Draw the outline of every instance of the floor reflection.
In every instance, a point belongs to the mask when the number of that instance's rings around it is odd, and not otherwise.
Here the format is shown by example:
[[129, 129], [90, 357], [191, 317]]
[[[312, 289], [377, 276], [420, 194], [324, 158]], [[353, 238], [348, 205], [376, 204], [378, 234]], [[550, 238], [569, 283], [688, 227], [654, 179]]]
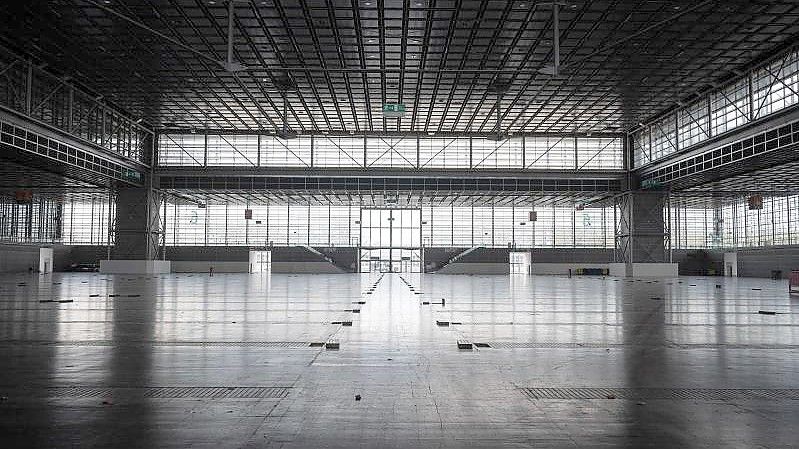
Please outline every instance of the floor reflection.
[[[0, 379], [0, 430], [18, 447], [156, 447], [173, 446], [254, 447], [377, 447], [494, 447], [504, 444], [556, 447], [597, 446], [721, 447], [790, 446], [796, 429], [799, 401], [790, 399], [799, 381], [799, 340], [796, 304], [780, 282], [750, 279], [624, 279], [589, 277], [398, 275], [175, 274], [146, 276], [59, 273], [51, 275], [2, 275], [0, 279], [0, 360], [6, 361]], [[786, 391], [784, 400], [777, 395], [756, 399], [532, 399], [521, 390], [525, 388], [710, 389]], [[285, 397], [155, 397], [145, 392], [166, 388], [174, 394], [187, 387], [205, 387], [245, 394], [264, 387], [287, 388]], [[482, 344], [471, 351], [457, 350], [458, 340]], [[316, 346], [332, 339], [341, 344], [335, 351]], [[759, 315], [758, 310], [779, 311], [778, 315]]]

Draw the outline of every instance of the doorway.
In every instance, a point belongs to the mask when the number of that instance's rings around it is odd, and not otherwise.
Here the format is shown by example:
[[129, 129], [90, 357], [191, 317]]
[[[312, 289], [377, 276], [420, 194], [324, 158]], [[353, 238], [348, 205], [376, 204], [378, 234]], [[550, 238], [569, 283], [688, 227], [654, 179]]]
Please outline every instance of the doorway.
[[375, 248], [377, 249], [362, 249], [360, 255], [360, 271], [364, 273], [376, 272], [383, 273], [420, 273], [422, 265], [421, 253], [421, 249]]
[[39, 273], [51, 273], [53, 270], [53, 248], [40, 248], [39, 259]]
[[513, 251], [509, 253], [510, 274], [522, 274], [527, 275], [531, 274], [531, 253], [526, 251], [523, 252], [519, 251]]
[[361, 210], [361, 248], [359, 258], [359, 267], [361, 272], [399, 273], [421, 273], [423, 264], [421, 245], [421, 209], [407, 208], [376, 208]]
[[249, 273], [271, 273], [271, 251], [267, 250], [253, 250], [249, 252]]
[[724, 276], [729, 277], [737, 277], [738, 275], [737, 252], [728, 252], [723, 254], [724, 272]]

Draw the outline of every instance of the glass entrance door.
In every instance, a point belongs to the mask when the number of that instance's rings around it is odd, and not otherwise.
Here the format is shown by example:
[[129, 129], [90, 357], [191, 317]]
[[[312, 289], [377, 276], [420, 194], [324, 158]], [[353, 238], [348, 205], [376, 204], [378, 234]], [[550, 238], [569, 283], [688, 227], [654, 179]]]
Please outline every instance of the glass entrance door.
[[531, 256], [530, 252], [517, 252], [513, 251], [509, 253], [510, 274], [520, 274], [529, 275], [531, 271]]
[[422, 265], [421, 253], [421, 249], [376, 248], [378, 249], [362, 249], [360, 256], [360, 264], [361, 272], [401, 273], [420, 273]]
[[413, 272], [418, 273], [422, 271], [421, 230], [421, 209], [362, 209], [361, 222], [361, 243], [360, 266], [361, 272], [381, 272], [406, 273]]
[[249, 273], [271, 273], [271, 251], [257, 250], [253, 250], [249, 252]]

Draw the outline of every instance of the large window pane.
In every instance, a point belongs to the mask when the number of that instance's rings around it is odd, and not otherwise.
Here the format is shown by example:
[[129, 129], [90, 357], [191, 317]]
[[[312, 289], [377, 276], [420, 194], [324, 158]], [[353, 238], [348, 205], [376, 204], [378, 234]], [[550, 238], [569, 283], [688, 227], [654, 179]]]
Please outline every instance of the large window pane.
[[158, 157], [158, 164], [164, 166], [204, 166], [205, 140], [205, 136], [189, 134], [185, 135], [159, 134]]
[[300, 137], [292, 139], [284, 139], [276, 137], [266, 136], [261, 136], [261, 146], [260, 165], [265, 166], [290, 167], [311, 167], [311, 137]]
[[756, 119], [793, 105], [799, 101], [799, 62], [799, 52], [795, 51], [782, 58], [755, 71], [752, 76], [754, 116]]
[[419, 164], [420, 168], [470, 168], [470, 143], [468, 138], [423, 138], [419, 140]]
[[575, 150], [575, 138], [566, 136], [536, 136], [525, 138], [525, 162], [526, 168], [535, 169], [576, 169]]
[[621, 138], [577, 138], [577, 161], [578, 169], [624, 169], [623, 152], [623, 143]]
[[651, 156], [653, 161], [674, 153], [677, 151], [675, 120], [673, 115], [669, 115], [652, 125], [650, 129], [651, 135]]
[[706, 101], [701, 101], [692, 105], [684, 107], [678, 111], [678, 130], [679, 148], [684, 149], [709, 138], [708, 115], [708, 105]]
[[415, 168], [417, 164], [417, 141], [416, 137], [371, 137], [366, 139], [367, 161], [367, 167], [385, 167], [408, 168]]
[[360, 137], [314, 137], [314, 167], [364, 167], [364, 138]]
[[258, 136], [254, 135], [207, 135], [207, 166], [257, 166], [258, 162]]
[[711, 95], [711, 129], [714, 136], [748, 123], [749, 109], [748, 80], [743, 79], [716, 92]]
[[481, 138], [472, 138], [472, 168], [496, 169], [505, 168], [522, 168], [523, 145], [522, 138], [510, 138], [500, 141]]

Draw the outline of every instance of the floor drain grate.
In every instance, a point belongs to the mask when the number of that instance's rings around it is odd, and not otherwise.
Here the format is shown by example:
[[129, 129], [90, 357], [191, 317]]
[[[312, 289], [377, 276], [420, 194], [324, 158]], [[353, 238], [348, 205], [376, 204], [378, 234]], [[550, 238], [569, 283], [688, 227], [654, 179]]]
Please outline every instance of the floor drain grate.
[[488, 343], [492, 348], [499, 349], [526, 349], [549, 348], [609, 348], [625, 346], [620, 344], [596, 343], [577, 343], [555, 342], [490, 342]]
[[56, 398], [89, 398], [118, 396], [123, 397], [158, 398], [223, 399], [282, 399], [288, 395], [289, 388], [285, 387], [228, 387], [224, 386], [212, 387], [148, 387], [126, 388], [96, 387], [76, 386], [72, 387], [53, 387], [46, 390], [47, 397]]
[[661, 399], [684, 400], [742, 400], [746, 399], [799, 400], [799, 389], [692, 389], [670, 388], [523, 388], [522, 392], [531, 399], [539, 400], [617, 399], [640, 400], [652, 400]]
[[62, 397], [80, 398], [99, 397], [107, 397], [112, 395], [112, 388], [94, 387], [58, 387], [56, 388], [47, 388], [47, 397], [59, 398]]
[[799, 345], [763, 344], [730, 344], [708, 343], [682, 344], [673, 343], [669, 344], [664, 343], [642, 344], [598, 343], [550, 342], [489, 342], [490, 347], [497, 349], [577, 349], [581, 348], [596, 349], [621, 348], [648, 347], [669, 347], [679, 349], [755, 349], [792, 350], [799, 349]]

